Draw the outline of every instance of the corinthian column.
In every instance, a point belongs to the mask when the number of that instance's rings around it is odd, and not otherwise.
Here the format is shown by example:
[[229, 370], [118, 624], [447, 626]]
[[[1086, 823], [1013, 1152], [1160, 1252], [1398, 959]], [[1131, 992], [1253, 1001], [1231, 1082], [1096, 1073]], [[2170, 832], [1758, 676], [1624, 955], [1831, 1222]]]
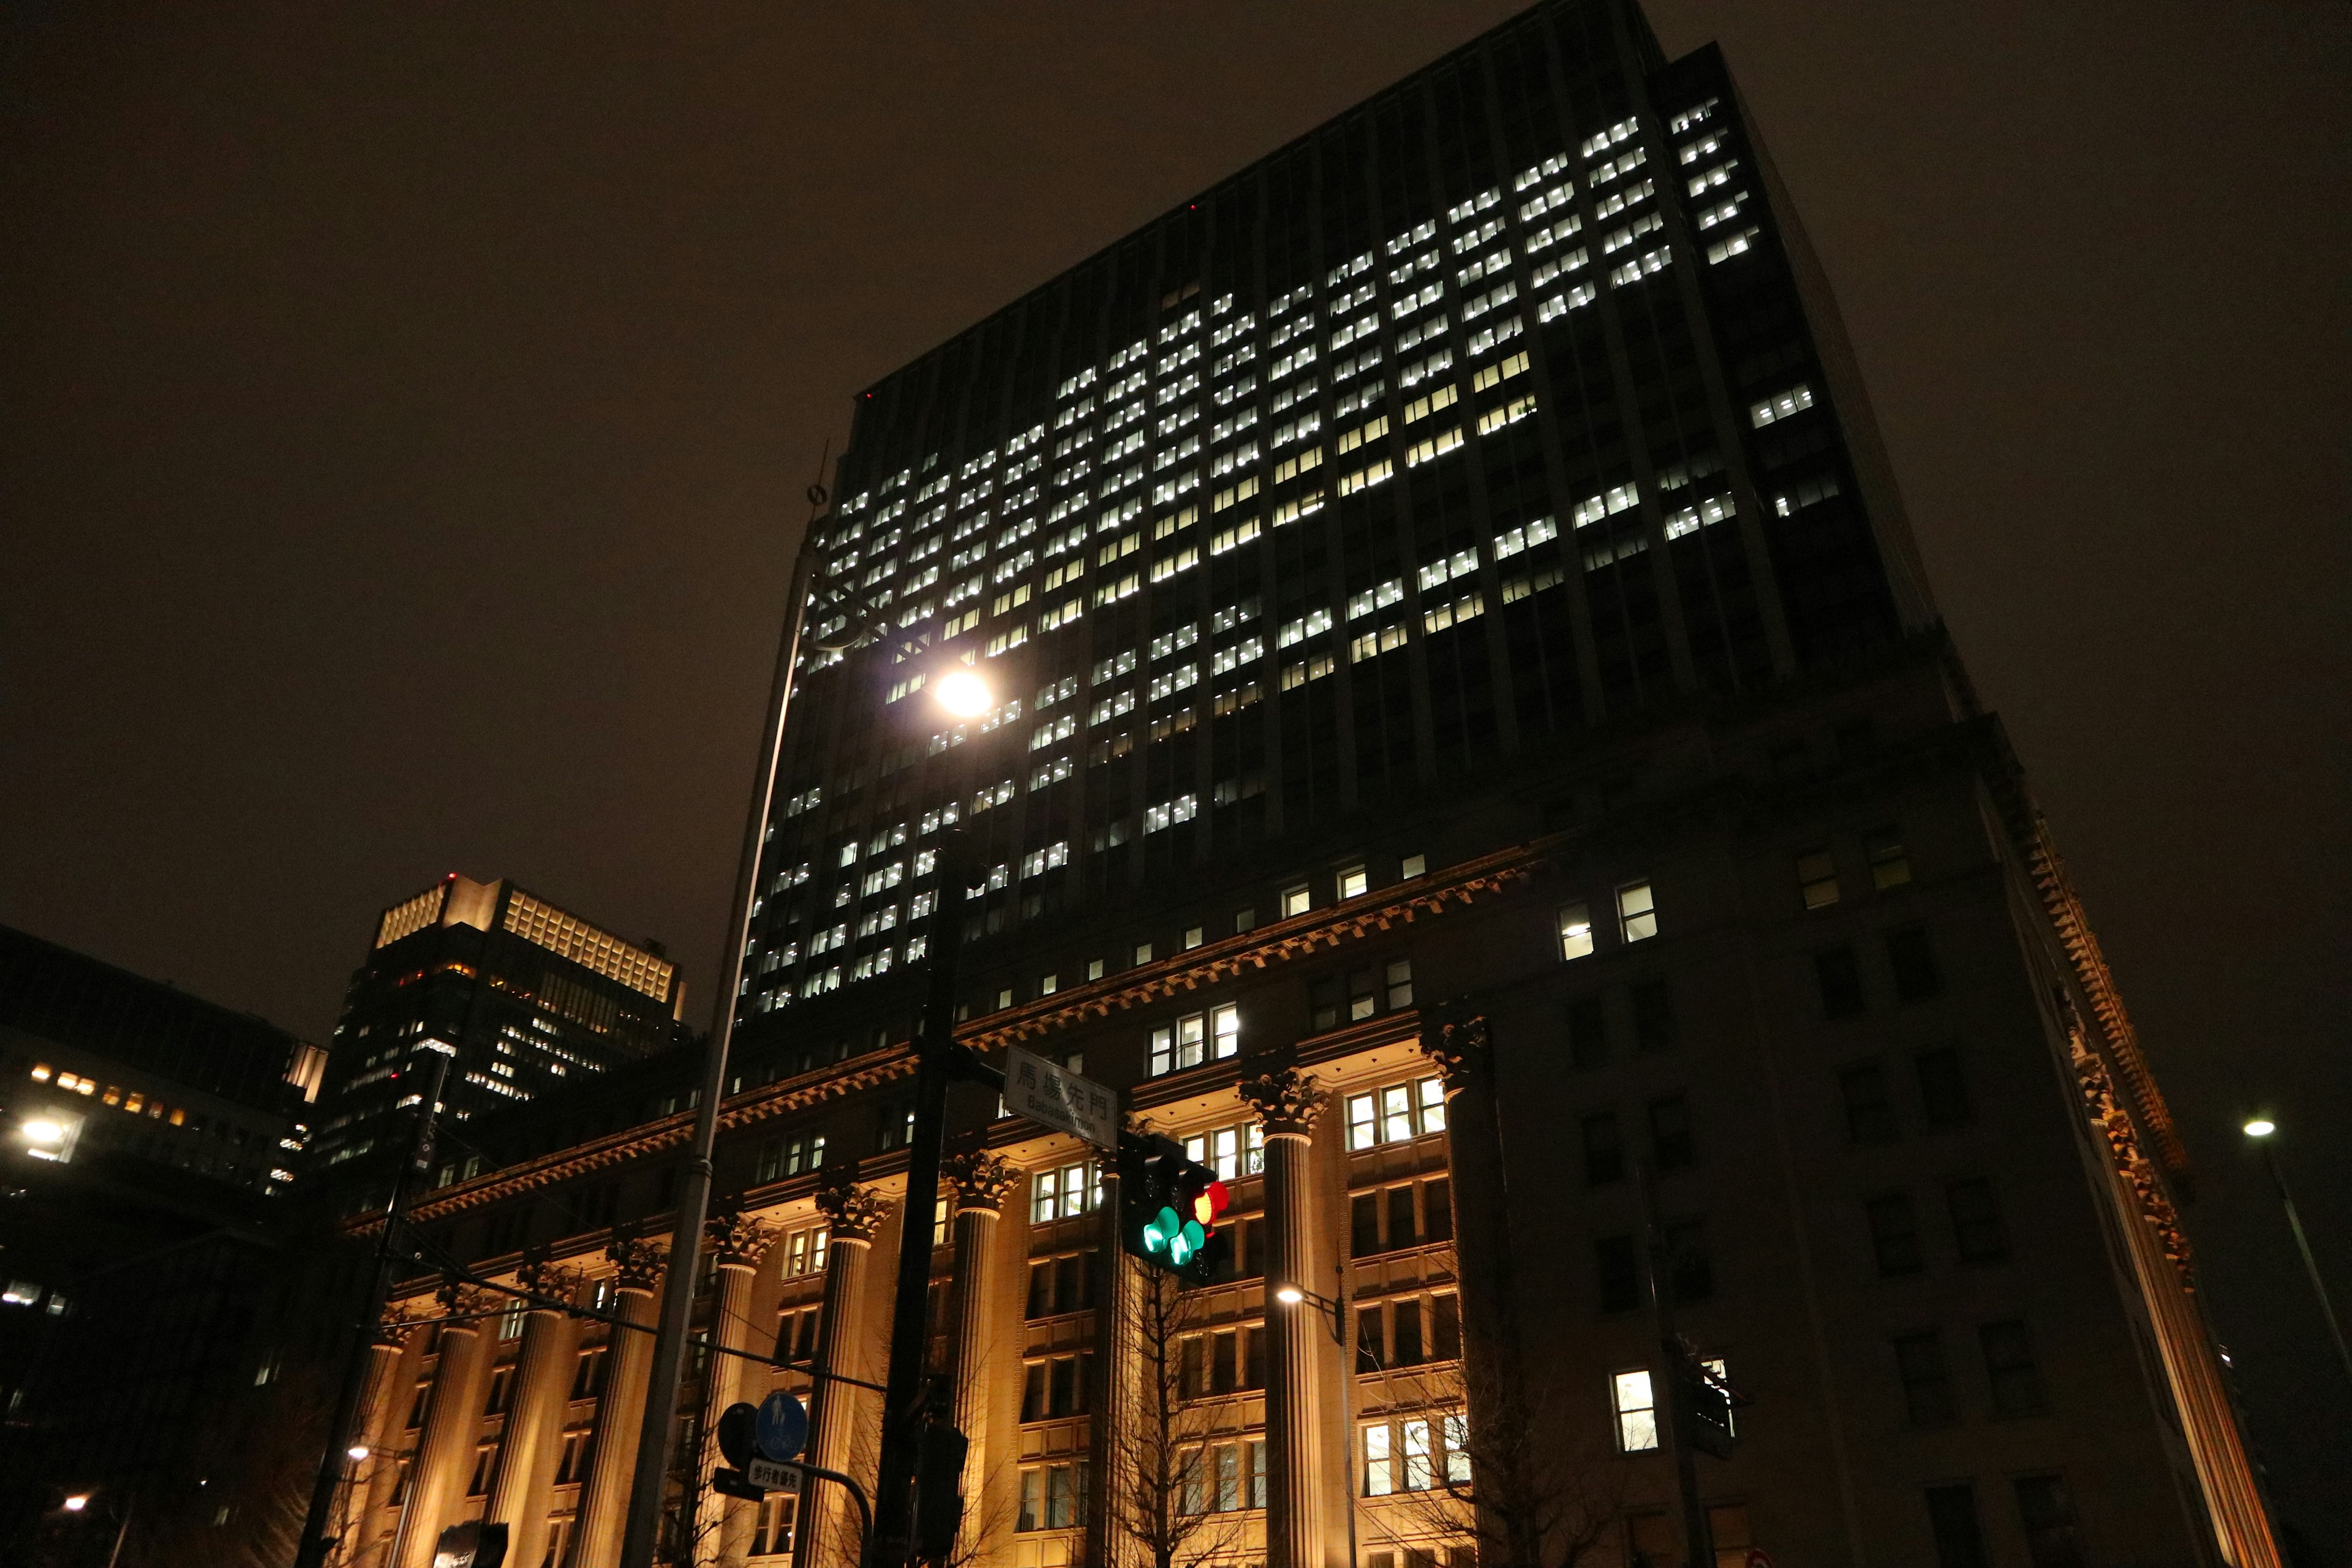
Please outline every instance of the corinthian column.
[[654, 1296], [664, 1269], [666, 1248], [650, 1239], [616, 1237], [606, 1251], [617, 1270], [615, 1315], [638, 1328], [613, 1328], [607, 1350], [604, 1392], [599, 1403], [589, 1477], [582, 1491], [578, 1513], [578, 1534], [570, 1568], [616, 1568], [650, 1370]]
[[[535, 1568], [542, 1554], [554, 1470], [559, 1459], [568, 1384], [575, 1353], [576, 1335], [572, 1320], [552, 1308], [532, 1307], [525, 1317], [517, 1357], [515, 1387], [491, 1483], [486, 1520], [509, 1526], [509, 1561]], [[579, 1289], [580, 1275], [537, 1259], [525, 1263], [517, 1274], [520, 1286], [540, 1295], [569, 1301]]]
[[[994, 1154], [980, 1152], [953, 1156], [945, 1172], [956, 1192], [951, 1330], [952, 1424], [969, 1441], [961, 1486], [967, 1500], [978, 1497], [983, 1470], [990, 1341], [989, 1305], [994, 1284], [993, 1246], [1003, 1198], [1023, 1174], [1017, 1167]], [[968, 1503], [960, 1533], [961, 1556], [968, 1560], [975, 1553], [980, 1510]]]
[[[719, 1416], [738, 1399], [744, 1361], [719, 1351], [749, 1349], [751, 1336], [749, 1315], [756, 1270], [774, 1235], [769, 1226], [739, 1212], [716, 1214], [706, 1224], [706, 1242], [717, 1269], [711, 1319], [707, 1331], [715, 1348], [708, 1362], [698, 1473], [706, 1478], [718, 1463], [716, 1431]], [[692, 1556], [697, 1564], [741, 1561], [756, 1510], [704, 1485], [700, 1489]]]
[[[1495, 1433], [1505, 1444], [1533, 1430], [1534, 1412], [1528, 1406], [1509, 1274], [1510, 1252], [1504, 1231], [1507, 1202], [1488, 1026], [1482, 1016], [1432, 1018], [1420, 1037], [1421, 1050], [1440, 1070], [1446, 1104], [1446, 1137], [1463, 1338], [1465, 1398], [1475, 1466], [1479, 1434]], [[1482, 1533], [1491, 1540], [1506, 1532], [1501, 1521], [1488, 1515]]]
[[336, 1542], [329, 1560], [338, 1568], [375, 1568], [387, 1543], [382, 1536], [383, 1515], [399, 1470], [396, 1458], [387, 1452], [394, 1436], [393, 1422], [414, 1379], [401, 1375], [407, 1363], [406, 1353], [423, 1312], [397, 1304], [390, 1306], [371, 1340], [369, 1368], [356, 1440], [367, 1448], [367, 1458], [356, 1463], [342, 1502], [343, 1517], [335, 1529]]
[[[1324, 1468], [1317, 1375], [1325, 1332], [1316, 1313], [1303, 1305], [1282, 1310], [1269, 1305], [1266, 1321], [1269, 1354], [1266, 1413], [1270, 1488], [1266, 1542], [1268, 1568], [1324, 1568], [1320, 1474]], [[1315, 1079], [1286, 1068], [1246, 1080], [1238, 1090], [1253, 1108], [1264, 1131], [1265, 1165], [1264, 1189], [1268, 1237], [1265, 1276], [1268, 1297], [1282, 1283], [1311, 1290], [1328, 1283], [1310, 1258], [1311, 1219], [1310, 1141], [1324, 1102]]]
[[498, 1298], [478, 1289], [452, 1284], [440, 1292], [440, 1304], [454, 1319], [441, 1326], [437, 1362], [395, 1548], [396, 1568], [430, 1568], [439, 1531], [458, 1521], [474, 1462], [482, 1414], [484, 1362], [483, 1319], [497, 1309]]
[[[860, 1352], [858, 1311], [866, 1264], [876, 1235], [890, 1209], [888, 1201], [871, 1189], [845, 1181], [819, 1191], [815, 1201], [829, 1221], [829, 1242], [812, 1402], [812, 1430], [806, 1451], [812, 1465], [844, 1471], [851, 1459], [853, 1434], [864, 1404], [854, 1385], [831, 1383], [822, 1373], [831, 1372], [851, 1376], [865, 1376], [865, 1356]], [[857, 1543], [848, 1523], [848, 1503], [837, 1486], [820, 1482], [803, 1495], [795, 1542], [794, 1568], [844, 1568], [856, 1560]]]

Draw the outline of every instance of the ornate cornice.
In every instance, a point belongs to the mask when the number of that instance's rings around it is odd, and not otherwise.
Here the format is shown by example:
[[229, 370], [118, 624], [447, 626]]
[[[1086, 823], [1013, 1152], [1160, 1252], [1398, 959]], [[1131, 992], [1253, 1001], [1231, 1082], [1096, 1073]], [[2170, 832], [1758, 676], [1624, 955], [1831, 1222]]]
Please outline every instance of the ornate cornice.
[[2163, 1169], [2177, 1175], [2188, 1171], [2188, 1158], [2166, 1104], [2147, 1068], [2135, 1030], [2042, 816], [2032, 813], [2031, 839], [2026, 847], [2029, 866], [2047, 914], [2095, 1015], [2107, 1054], [2154, 1145]]
[[1549, 838], [1486, 856], [1431, 878], [1389, 889], [1389, 895], [1329, 906], [1202, 946], [1113, 978], [1072, 988], [1011, 1010], [992, 1014], [979, 1026], [959, 1030], [958, 1038], [982, 1053], [1104, 1018], [1115, 1011], [1124, 1011], [1230, 981], [1277, 963], [1397, 928], [1484, 897], [1497, 895], [1530, 878], [1559, 845]]
[[2136, 1199], [2142, 1218], [2155, 1229], [2160, 1247], [2180, 1277], [2184, 1289], [2195, 1291], [2196, 1280], [2190, 1247], [2160, 1173], [2142, 1151], [2137, 1126], [2120, 1101], [2104, 1060], [2087, 1044], [2084, 1028], [2070, 1008], [2067, 1012], [2069, 1050], [2089, 1122], [2105, 1143], [2111, 1165]]
[[1239, 1096], [1250, 1104], [1268, 1138], [1286, 1137], [1308, 1138], [1327, 1102], [1316, 1078], [1286, 1066], [1244, 1080], [1238, 1087]]
[[619, 1289], [652, 1291], [658, 1287], [667, 1261], [667, 1247], [648, 1237], [615, 1237], [606, 1247], [606, 1257], [615, 1266]]
[[710, 1250], [719, 1267], [754, 1269], [776, 1234], [773, 1227], [748, 1215], [736, 1211], [712, 1215], [706, 1223], [705, 1234]]
[[889, 1214], [892, 1202], [872, 1188], [857, 1184], [844, 1173], [844, 1179], [818, 1190], [814, 1204], [828, 1220], [832, 1242], [870, 1243]]
[[1474, 1079], [1486, 1073], [1491, 1043], [1487, 1021], [1483, 1016], [1475, 1014], [1425, 1023], [1419, 1040], [1421, 1052], [1439, 1068], [1444, 1092], [1450, 1098], [1469, 1087]]
[[983, 1151], [953, 1154], [945, 1163], [944, 1173], [956, 1190], [959, 1211], [969, 1209], [994, 1213], [1002, 1211], [1004, 1197], [1024, 1174], [1020, 1167], [999, 1156]]

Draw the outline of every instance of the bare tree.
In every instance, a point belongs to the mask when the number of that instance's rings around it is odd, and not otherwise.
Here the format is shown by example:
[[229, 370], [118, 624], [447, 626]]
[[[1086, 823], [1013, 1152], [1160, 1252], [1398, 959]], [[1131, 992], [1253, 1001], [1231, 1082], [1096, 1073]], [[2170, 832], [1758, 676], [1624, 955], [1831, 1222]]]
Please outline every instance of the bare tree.
[[1202, 1317], [1202, 1299], [1164, 1270], [1141, 1267], [1121, 1258], [1117, 1266], [1135, 1272], [1120, 1298], [1121, 1331], [1108, 1353], [1119, 1344], [1132, 1346], [1139, 1361], [1129, 1409], [1117, 1415], [1109, 1454], [1114, 1469], [1108, 1489], [1114, 1527], [1136, 1544], [1154, 1568], [1179, 1568], [1228, 1552], [1240, 1544], [1240, 1526], [1230, 1515], [1216, 1510], [1207, 1439], [1214, 1433], [1215, 1411], [1185, 1399], [1182, 1342]]
[[[1531, 1377], [1507, 1328], [1481, 1336], [1466, 1321], [1460, 1388], [1440, 1394], [1428, 1415], [1438, 1440], [1427, 1477], [1402, 1476], [1404, 1515], [1422, 1531], [1476, 1546], [1480, 1568], [1572, 1568], [1605, 1557], [1623, 1511], [1624, 1470], [1606, 1440], [1570, 1441], [1542, 1413], [1566, 1405], [1548, 1380]], [[1448, 1271], [1460, 1276], [1458, 1258], [1448, 1258]]]

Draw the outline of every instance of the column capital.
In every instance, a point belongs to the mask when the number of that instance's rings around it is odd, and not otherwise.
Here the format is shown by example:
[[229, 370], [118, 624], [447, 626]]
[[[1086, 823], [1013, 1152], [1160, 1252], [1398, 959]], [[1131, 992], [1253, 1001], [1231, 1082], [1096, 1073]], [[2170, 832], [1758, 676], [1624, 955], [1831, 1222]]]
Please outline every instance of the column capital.
[[667, 1260], [667, 1248], [661, 1243], [648, 1238], [633, 1237], [616, 1237], [608, 1245], [605, 1255], [616, 1267], [619, 1289], [651, 1292], [657, 1287]]
[[1238, 1095], [1251, 1105], [1267, 1137], [1309, 1138], [1328, 1101], [1316, 1078], [1286, 1066], [1241, 1081]]
[[713, 1214], [705, 1224], [706, 1239], [719, 1268], [754, 1269], [776, 1234], [772, 1226], [739, 1210]]
[[958, 1211], [973, 1210], [1000, 1213], [1006, 1194], [1024, 1174], [1020, 1168], [1005, 1159], [982, 1150], [951, 1155], [945, 1163], [944, 1173], [957, 1193]]
[[1450, 1097], [1470, 1087], [1472, 1080], [1486, 1071], [1491, 1043], [1487, 1021], [1482, 1014], [1441, 1012], [1425, 1024], [1419, 1039], [1420, 1051], [1439, 1068], [1444, 1092]]
[[833, 1242], [871, 1243], [891, 1210], [891, 1202], [873, 1188], [856, 1184], [851, 1178], [819, 1188], [814, 1201], [828, 1220]]
[[479, 1320], [496, 1313], [507, 1299], [498, 1293], [454, 1279], [445, 1281], [436, 1292], [436, 1298], [446, 1315], [454, 1321], [444, 1326], [451, 1328], [468, 1327]]
[[400, 1348], [426, 1318], [436, 1315], [424, 1299], [388, 1303], [373, 1334], [374, 1342], [394, 1348]]
[[[538, 1295], [569, 1301], [577, 1292], [583, 1281], [583, 1274], [580, 1269], [557, 1264], [542, 1258], [526, 1259], [516, 1270], [516, 1279], [519, 1286]], [[551, 1309], [534, 1306], [531, 1310], [545, 1310]]]

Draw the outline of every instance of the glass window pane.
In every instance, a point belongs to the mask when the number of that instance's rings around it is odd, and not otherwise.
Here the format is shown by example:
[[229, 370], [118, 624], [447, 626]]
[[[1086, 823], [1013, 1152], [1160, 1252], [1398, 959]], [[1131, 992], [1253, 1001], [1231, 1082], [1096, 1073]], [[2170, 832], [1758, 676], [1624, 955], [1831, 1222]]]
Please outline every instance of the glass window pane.
[[1349, 1145], [1351, 1150], [1368, 1148], [1378, 1142], [1375, 1129], [1374, 1098], [1370, 1095], [1350, 1096], [1348, 1101], [1349, 1125]]
[[1558, 915], [1558, 929], [1563, 960], [1571, 960], [1590, 955], [1594, 950], [1591, 923], [1587, 904], [1580, 900], [1564, 906]]
[[1407, 1141], [1413, 1136], [1411, 1093], [1408, 1086], [1397, 1086], [1382, 1090], [1382, 1115], [1381, 1142]]

